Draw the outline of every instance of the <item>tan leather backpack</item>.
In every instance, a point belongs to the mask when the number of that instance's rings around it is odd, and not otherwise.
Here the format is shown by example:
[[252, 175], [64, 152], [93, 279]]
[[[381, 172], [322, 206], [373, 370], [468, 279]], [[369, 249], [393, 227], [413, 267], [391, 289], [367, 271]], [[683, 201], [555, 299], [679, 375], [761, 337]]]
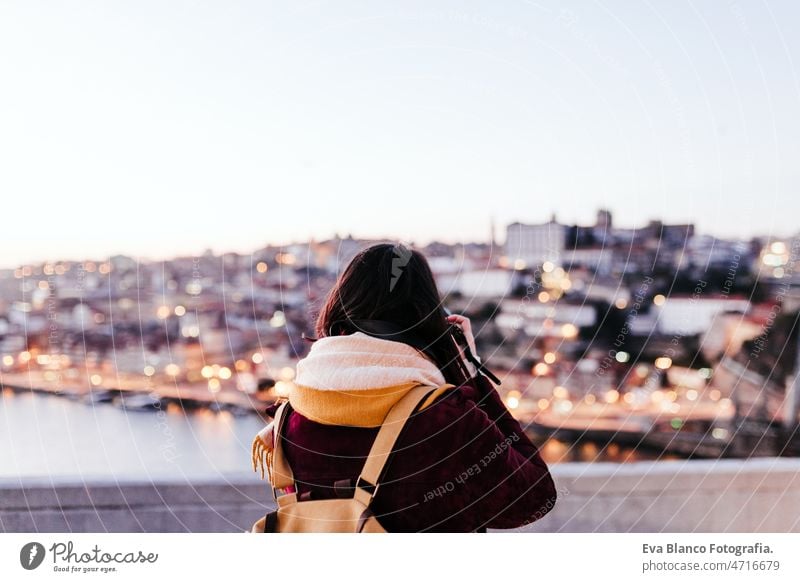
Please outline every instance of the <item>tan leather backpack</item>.
[[[418, 386], [413, 388], [390, 409], [374, 441], [361, 473], [356, 482], [352, 498], [342, 498], [302, 501], [298, 499], [293, 473], [282, 451], [281, 437], [289, 406], [288, 402], [281, 405], [275, 415], [275, 432], [272, 465], [272, 489], [278, 508], [255, 522], [251, 529], [252, 533], [324, 532], [371, 533], [386, 533], [384, 529], [371, 511], [370, 506], [379, 486], [384, 467], [407, 420], [426, 396], [438, 389], [432, 386]], [[288, 493], [282, 492], [290, 486], [295, 492]]]

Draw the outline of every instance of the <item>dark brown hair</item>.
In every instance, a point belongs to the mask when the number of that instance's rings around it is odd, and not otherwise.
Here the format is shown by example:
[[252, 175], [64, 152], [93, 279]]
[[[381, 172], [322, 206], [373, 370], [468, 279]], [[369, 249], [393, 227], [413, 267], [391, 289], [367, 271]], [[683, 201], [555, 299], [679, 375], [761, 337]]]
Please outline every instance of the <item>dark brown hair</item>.
[[359, 320], [378, 320], [392, 324], [406, 334], [413, 334], [422, 350], [441, 370], [447, 382], [458, 386], [468, 381], [461, 355], [449, 332], [450, 324], [446, 321], [437, 285], [427, 260], [423, 254], [402, 244], [381, 243], [369, 247], [359, 252], [348, 264], [329, 293], [316, 321], [317, 338], [365, 331], [359, 328]]

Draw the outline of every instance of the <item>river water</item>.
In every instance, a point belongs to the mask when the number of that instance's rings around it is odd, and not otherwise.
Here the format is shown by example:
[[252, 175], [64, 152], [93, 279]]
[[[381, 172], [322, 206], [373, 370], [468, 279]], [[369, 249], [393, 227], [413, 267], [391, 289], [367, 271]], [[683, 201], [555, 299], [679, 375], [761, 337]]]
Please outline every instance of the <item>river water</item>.
[[[127, 412], [109, 404], [90, 405], [63, 397], [40, 394], [20, 393], [3, 390], [0, 402], [0, 477], [33, 476], [112, 477], [145, 479], [182, 476], [188, 480], [244, 471], [250, 469], [250, 447], [253, 436], [265, 425], [256, 415], [236, 417], [227, 412], [195, 411], [186, 413], [174, 405], [158, 411]], [[589, 443], [576, 446], [551, 440], [541, 444], [541, 452], [547, 462], [607, 460], [628, 461], [654, 457], [613, 445], [605, 450]]]

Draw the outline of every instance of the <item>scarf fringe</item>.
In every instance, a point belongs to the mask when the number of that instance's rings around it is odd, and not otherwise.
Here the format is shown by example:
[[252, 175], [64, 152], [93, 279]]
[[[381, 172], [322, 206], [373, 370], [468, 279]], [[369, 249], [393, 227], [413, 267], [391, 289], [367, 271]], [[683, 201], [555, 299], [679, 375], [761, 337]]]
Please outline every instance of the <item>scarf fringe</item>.
[[260, 471], [260, 479], [264, 480], [266, 475], [269, 482], [273, 483], [273, 453], [274, 449], [273, 434], [273, 429], [274, 423], [270, 422], [265, 429], [262, 429], [254, 438], [251, 447], [251, 460], [254, 473]]

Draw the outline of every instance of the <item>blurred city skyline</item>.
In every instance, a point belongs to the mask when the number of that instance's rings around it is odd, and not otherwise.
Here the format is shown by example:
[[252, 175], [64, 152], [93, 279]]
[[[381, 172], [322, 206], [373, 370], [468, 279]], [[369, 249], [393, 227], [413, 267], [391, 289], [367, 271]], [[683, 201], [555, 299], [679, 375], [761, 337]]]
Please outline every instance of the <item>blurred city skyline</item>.
[[800, 12], [793, 2], [655, 5], [520, 2], [497, 7], [456, 3], [234, 3], [186, 6], [151, 2], [61, 6], [38, 2], [5, 2], [0, 11], [0, 65], [5, 90], [0, 93], [0, 177], [4, 222], [0, 235], [0, 268], [45, 260], [76, 260], [121, 254], [157, 260], [205, 251], [248, 253], [263, 246], [343, 236], [453, 242], [488, 241], [492, 215], [501, 241], [509, 222], [542, 223], [555, 213], [562, 224], [592, 224], [598, 208], [609, 208], [619, 226], [638, 227], [653, 219], [696, 225], [698, 233], [730, 238], [797, 234], [800, 139], [798, 62], [800, 42], [790, 29]]
[[[800, 238], [800, 227], [787, 237], [776, 234], [756, 234], [752, 236], [718, 236], [698, 230], [693, 222], [668, 223], [658, 218], [652, 218], [640, 224], [620, 224], [608, 208], [597, 208], [593, 219], [580, 224], [563, 221], [554, 213], [541, 221], [498, 223], [490, 217], [484, 237], [455, 239], [444, 237], [429, 237], [415, 240], [405, 236], [356, 236], [351, 232], [334, 232], [327, 236], [311, 236], [307, 239], [297, 238], [281, 241], [266, 240], [250, 248], [218, 248], [208, 245], [182, 251], [166, 249], [151, 255], [117, 252], [112, 248], [94, 247], [85, 255], [67, 256], [57, 251], [25, 261], [0, 263], [0, 271], [11, 271], [27, 265], [42, 265], [59, 263], [104, 262], [115, 259], [138, 262], [143, 264], [174, 261], [191, 257], [236, 255], [255, 259], [267, 250], [274, 252], [283, 249], [289, 252], [305, 249], [310, 253], [313, 246], [321, 244], [326, 246], [339, 241], [341, 254], [347, 255], [358, 248], [380, 241], [394, 241], [406, 243], [422, 249], [456, 249], [460, 246], [485, 245], [487, 267], [500, 263], [507, 268], [525, 252], [520, 245], [528, 245], [519, 241], [519, 232], [527, 232], [526, 237], [543, 237], [539, 242], [547, 252], [568, 253], [589, 247], [596, 253], [604, 249], [610, 253], [613, 246], [638, 244], [634, 239], [660, 236], [669, 239], [673, 245], [678, 232], [679, 242], [686, 252], [713, 252], [722, 253], [745, 248], [754, 240], [759, 245], [772, 242], [784, 245]], [[611, 227], [613, 221], [615, 235], [606, 240], [591, 240], [591, 234]]]

